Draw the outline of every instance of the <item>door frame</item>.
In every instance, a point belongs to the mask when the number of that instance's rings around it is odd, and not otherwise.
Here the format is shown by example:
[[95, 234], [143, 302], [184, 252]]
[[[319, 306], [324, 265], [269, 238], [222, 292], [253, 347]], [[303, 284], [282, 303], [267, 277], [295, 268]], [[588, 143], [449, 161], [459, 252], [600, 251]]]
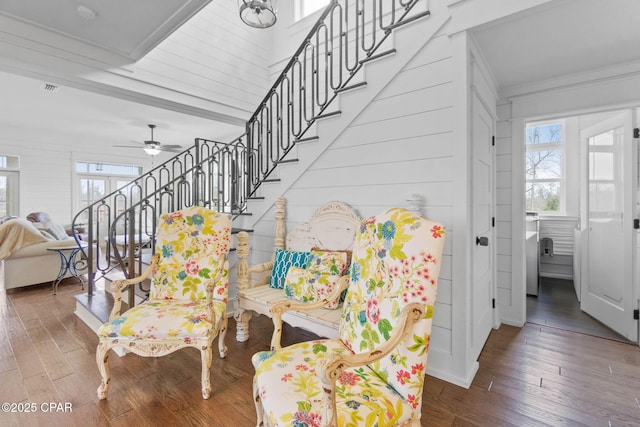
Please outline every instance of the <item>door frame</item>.
[[[607, 104], [597, 98], [597, 94], [586, 93], [594, 98], [591, 108], [580, 109], [579, 103], [558, 108], [554, 111], [550, 106], [558, 93], [551, 92], [548, 96], [533, 100], [523, 99], [511, 100], [509, 105], [511, 112], [508, 117], [509, 127], [509, 137], [512, 143], [511, 162], [512, 187], [511, 192], [511, 248], [512, 252], [511, 275], [512, 286], [511, 291], [512, 305], [501, 312], [509, 318], [501, 317], [500, 322], [520, 327], [526, 325], [526, 256], [524, 248], [525, 242], [524, 175], [525, 170], [524, 155], [526, 141], [525, 134], [526, 122], [547, 120], [559, 117], [566, 117], [609, 112], [631, 109], [636, 111], [635, 123], [631, 123], [633, 128], [640, 127], [640, 93], [637, 100], [631, 102]], [[632, 304], [640, 304], [640, 269], [637, 269], [633, 279], [635, 285], [632, 290]], [[580, 93], [575, 95], [577, 99], [588, 97], [582, 92], [585, 88], [575, 88]], [[636, 324], [636, 341], [640, 346], [640, 327]], [[562, 99], [571, 98], [571, 94], [563, 93]], [[639, 139], [634, 139], [634, 144], [640, 144]], [[640, 262], [640, 247], [639, 252], [636, 262]], [[619, 92], [617, 88], [611, 92]], [[627, 91], [629, 86], [624, 86]], [[640, 244], [640, 235], [638, 239]]]

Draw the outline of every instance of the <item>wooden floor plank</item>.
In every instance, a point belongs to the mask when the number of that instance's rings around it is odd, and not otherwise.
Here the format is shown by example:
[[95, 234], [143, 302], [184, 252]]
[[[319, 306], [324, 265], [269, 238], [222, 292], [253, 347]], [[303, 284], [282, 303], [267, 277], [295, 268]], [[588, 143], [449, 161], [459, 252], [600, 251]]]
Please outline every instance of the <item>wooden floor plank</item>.
[[[255, 352], [268, 349], [273, 326], [269, 318], [257, 315], [250, 323], [251, 338], [242, 344], [235, 341], [235, 321], [230, 317], [227, 337], [228, 355], [222, 360], [215, 350], [211, 371], [212, 395], [207, 401], [201, 398], [200, 353], [194, 349], [184, 349], [161, 358], [146, 358], [131, 354], [121, 357], [110, 353], [112, 384], [107, 400], [98, 401], [96, 391], [101, 379], [94, 358], [98, 340], [94, 333], [74, 315], [74, 295], [80, 291], [76, 285], [62, 286], [54, 297], [48, 284], [7, 292], [0, 289], [0, 382], [0, 399], [11, 402], [70, 402], [74, 412], [50, 414], [0, 414], [0, 425], [34, 426], [154, 426], [159, 425], [244, 427], [255, 425], [255, 408], [252, 395], [253, 368], [250, 359]], [[528, 324], [521, 328], [508, 326], [492, 331], [479, 359], [480, 369], [468, 390], [427, 375], [423, 399], [423, 426], [551, 426], [640, 425], [640, 407], [636, 401], [640, 396], [640, 352], [637, 347], [624, 343], [540, 325]], [[316, 338], [315, 334], [284, 325], [282, 337], [283, 345]]]

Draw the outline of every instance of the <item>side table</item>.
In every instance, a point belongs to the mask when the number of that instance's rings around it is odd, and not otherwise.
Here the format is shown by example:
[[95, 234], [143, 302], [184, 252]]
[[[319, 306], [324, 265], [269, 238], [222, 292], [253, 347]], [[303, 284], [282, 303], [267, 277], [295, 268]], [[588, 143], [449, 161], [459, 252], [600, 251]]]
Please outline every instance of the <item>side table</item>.
[[76, 261], [76, 256], [81, 250], [87, 246], [84, 242], [79, 245], [75, 244], [71, 245], [47, 248], [48, 251], [54, 251], [58, 253], [60, 257], [60, 270], [56, 279], [53, 283], [53, 292], [56, 296], [58, 286], [68, 273], [80, 280], [83, 291], [84, 289], [84, 283], [77, 270], [79, 264], [86, 263], [82, 260]]

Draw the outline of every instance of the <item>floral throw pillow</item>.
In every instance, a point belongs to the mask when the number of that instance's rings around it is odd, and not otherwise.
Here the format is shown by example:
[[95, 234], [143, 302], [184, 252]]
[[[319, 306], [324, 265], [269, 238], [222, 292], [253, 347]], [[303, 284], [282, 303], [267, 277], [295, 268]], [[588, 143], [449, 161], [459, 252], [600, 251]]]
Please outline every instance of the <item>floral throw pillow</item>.
[[311, 251], [307, 268], [310, 270], [335, 275], [342, 275], [346, 274], [350, 262], [351, 252], [346, 250], [340, 251], [324, 250], [313, 248]]
[[276, 249], [275, 252], [274, 264], [271, 273], [270, 282], [269, 284], [271, 288], [282, 289], [284, 286], [285, 279], [290, 267], [293, 266], [303, 268], [307, 266], [310, 253], [311, 252], [301, 251], [300, 252]]
[[[341, 276], [329, 273], [319, 271], [308, 268], [290, 267], [285, 280], [284, 287], [284, 292], [287, 297], [304, 302], [310, 302], [319, 301], [325, 298], [334, 291]], [[334, 309], [338, 308], [340, 298], [338, 296], [323, 307], [330, 309]]]

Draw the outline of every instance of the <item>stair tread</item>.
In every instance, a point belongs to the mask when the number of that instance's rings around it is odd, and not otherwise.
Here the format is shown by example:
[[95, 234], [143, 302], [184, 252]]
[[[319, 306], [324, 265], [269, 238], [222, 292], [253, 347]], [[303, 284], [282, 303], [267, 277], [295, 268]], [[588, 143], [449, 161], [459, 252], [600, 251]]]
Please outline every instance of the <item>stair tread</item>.
[[[114, 304], [114, 298], [109, 292], [103, 291], [96, 291], [94, 295], [89, 295], [85, 293], [75, 295], [76, 301], [84, 307], [92, 314], [103, 323], [108, 322], [110, 313]], [[122, 302], [122, 313], [130, 307], [124, 302]]]

